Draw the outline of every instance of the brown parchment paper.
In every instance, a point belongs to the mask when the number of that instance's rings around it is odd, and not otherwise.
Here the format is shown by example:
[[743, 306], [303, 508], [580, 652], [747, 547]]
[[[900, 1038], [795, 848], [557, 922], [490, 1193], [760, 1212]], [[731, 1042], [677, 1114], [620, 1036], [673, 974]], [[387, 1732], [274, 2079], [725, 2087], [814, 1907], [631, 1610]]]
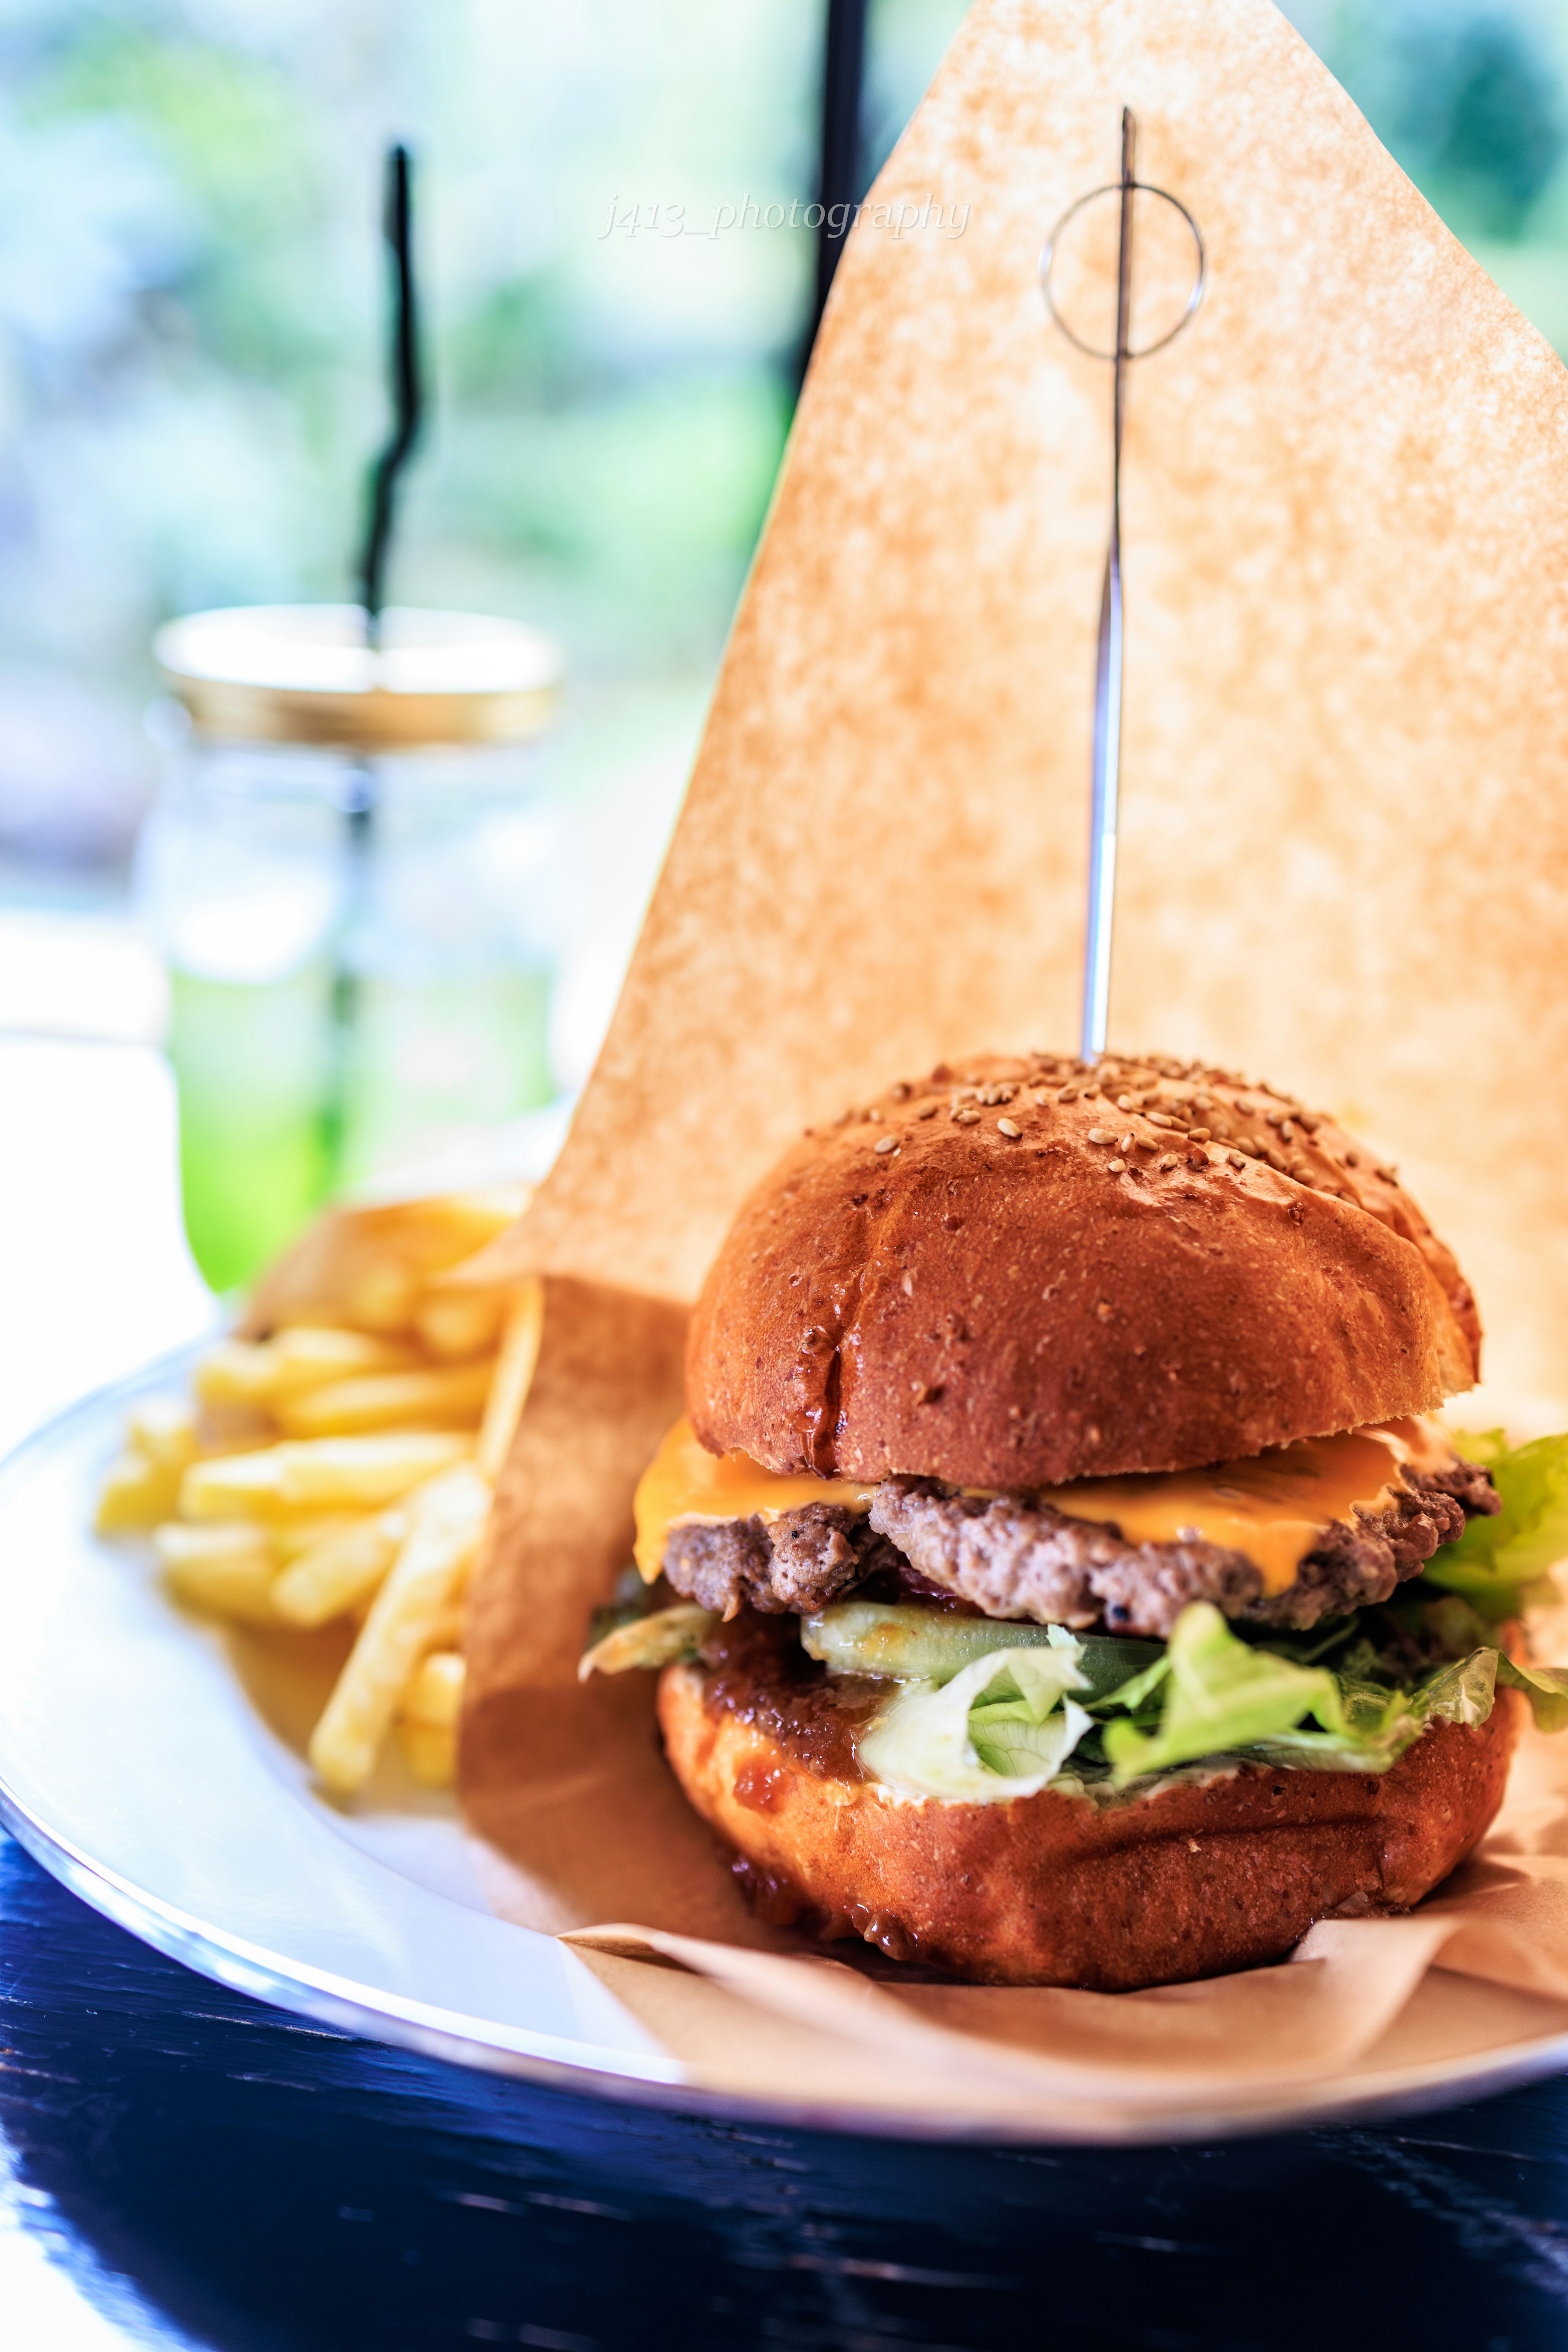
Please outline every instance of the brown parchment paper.
[[[681, 818], [614, 1024], [561, 1160], [521, 1236], [520, 1261], [689, 1300], [739, 1197], [797, 1128], [941, 1055], [1076, 1038], [1093, 658], [1109, 493], [1108, 373], [1049, 325], [1036, 278], [1041, 242], [1068, 203], [1116, 175], [1121, 104], [1138, 111], [1141, 173], [1189, 204], [1208, 241], [1211, 289], [1191, 329], [1131, 372], [1124, 489], [1127, 677], [1112, 1044], [1213, 1055], [1322, 1099], [1393, 1155], [1466, 1267], [1489, 1319], [1491, 1371], [1510, 1399], [1568, 1402], [1568, 1093], [1549, 1080], [1568, 1054], [1568, 377], [1552, 352], [1454, 240], [1291, 26], [1262, 0], [978, 0], [848, 242]], [[928, 198], [964, 232], [894, 228]]]
[[[1290, 27], [1262, 0], [978, 0], [847, 247], [682, 816], [609, 1035], [557, 1168], [489, 1270], [551, 1276], [543, 1352], [473, 1599], [462, 1788], [503, 1915], [561, 1933], [701, 2084], [945, 2127], [1133, 2132], [1241, 2113], [1310, 2112], [1352, 2086], [1437, 2082], [1568, 2027], [1568, 1743], [1529, 1743], [1487, 1854], [1409, 1920], [1324, 1923], [1284, 1968], [1132, 1997], [923, 1986], [796, 1948], [752, 1922], [659, 1759], [644, 1677], [579, 1690], [572, 1668], [592, 1610], [628, 1551], [632, 1485], [679, 1401], [679, 1317], [739, 1200], [798, 1127], [948, 1054], [1068, 1041], [1077, 1020], [1094, 627], [1108, 516], [1108, 376], [1048, 325], [1036, 278], [1042, 239], [1069, 202], [1114, 175], [1121, 105], [1138, 111], [1141, 173], [1189, 204], [1208, 241], [1212, 289], [1191, 331], [1133, 373], [1126, 465], [1127, 695], [1112, 1043], [1214, 1055], [1318, 1097], [1388, 1150], [1461, 1257], [1487, 1315], [1495, 1395], [1526, 1425], [1568, 1411], [1568, 1094], [1551, 1081], [1568, 1055], [1568, 374], [1444, 228]], [[929, 200], [963, 235], [893, 226]]]

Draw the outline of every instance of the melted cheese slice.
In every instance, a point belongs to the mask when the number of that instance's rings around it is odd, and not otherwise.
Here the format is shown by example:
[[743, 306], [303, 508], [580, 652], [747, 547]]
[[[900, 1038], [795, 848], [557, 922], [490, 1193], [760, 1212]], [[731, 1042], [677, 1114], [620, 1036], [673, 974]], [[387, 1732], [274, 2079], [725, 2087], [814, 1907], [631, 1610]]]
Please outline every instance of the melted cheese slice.
[[1352, 1522], [1355, 1511], [1384, 1511], [1394, 1502], [1402, 1465], [1437, 1469], [1453, 1462], [1453, 1448], [1440, 1433], [1423, 1421], [1402, 1420], [1320, 1439], [1304, 1440], [1250, 1457], [1201, 1469], [1081, 1481], [1041, 1491], [1039, 1499], [1070, 1517], [1116, 1525], [1129, 1543], [1201, 1540], [1242, 1552], [1260, 1569], [1265, 1596], [1278, 1594], [1295, 1581], [1301, 1561], [1333, 1522]]
[[[1451, 1465], [1454, 1450], [1446, 1436], [1429, 1422], [1407, 1418], [1325, 1438], [1304, 1440], [1249, 1458], [1194, 1470], [1079, 1481], [1038, 1491], [1038, 1499], [1072, 1517], [1115, 1525], [1129, 1543], [1202, 1540], [1245, 1553], [1261, 1570], [1265, 1595], [1278, 1594], [1294, 1582], [1301, 1561], [1332, 1523], [1352, 1521], [1355, 1512], [1385, 1510], [1394, 1498], [1402, 1465], [1433, 1470]], [[705, 1452], [684, 1419], [670, 1431], [637, 1488], [636, 1559], [646, 1580], [657, 1578], [672, 1527], [757, 1517], [765, 1522], [814, 1501], [868, 1510], [878, 1483], [833, 1480], [807, 1474], [774, 1475], [738, 1452], [720, 1458]]]
[[636, 1561], [645, 1580], [652, 1582], [659, 1573], [668, 1532], [675, 1524], [715, 1524], [756, 1516], [765, 1522], [810, 1503], [838, 1504], [856, 1510], [869, 1510], [877, 1482], [845, 1482], [809, 1474], [781, 1475], [770, 1471], [738, 1452], [717, 1457], [701, 1446], [684, 1417], [670, 1430], [638, 1486], [635, 1497]]

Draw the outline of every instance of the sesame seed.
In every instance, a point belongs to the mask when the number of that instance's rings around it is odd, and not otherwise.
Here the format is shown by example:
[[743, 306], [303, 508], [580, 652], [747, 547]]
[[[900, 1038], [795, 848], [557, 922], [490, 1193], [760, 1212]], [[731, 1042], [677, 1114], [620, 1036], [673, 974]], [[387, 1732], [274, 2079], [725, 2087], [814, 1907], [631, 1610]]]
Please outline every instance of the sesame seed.
[[1134, 1142], [1134, 1137], [1131, 1131], [1120, 1139], [1118, 1145], [1119, 1150], [1125, 1154], [1132, 1150]]
[[939, 1103], [933, 1102], [921, 1108], [915, 1114], [916, 1119], [921, 1121], [928, 1120], [935, 1116], [940, 1107]]
[[1078, 1099], [1080, 1090], [1078, 1087], [1069, 1085], [1061, 1088], [1057, 1097], [1058, 1103], [1069, 1103]]
[[1116, 1157], [1107, 1163], [1109, 1172], [1115, 1176], [1126, 1171], [1126, 1163], [1124, 1160]]
[[996, 1123], [999, 1133], [1012, 1139], [1020, 1139], [1022, 1130], [1008, 1118], [1001, 1118]]
[[968, 1125], [980, 1123], [981, 1114], [977, 1109], [966, 1108], [955, 1113], [954, 1118], [957, 1123]]
[[1289, 1143], [1295, 1139], [1295, 1126], [1289, 1118], [1280, 1119], [1279, 1131], [1282, 1140]]
[[1168, 1171], [1179, 1165], [1178, 1157], [1175, 1153], [1168, 1152], [1161, 1156], [1157, 1163], [1158, 1168], [1163, 1171]]
[[1246, 1165], [1246, 1156], [1240, 1150], [1233, 1149], [1227, 1152], [1226, 1156], [1231, 1165], [1238, 1170]]
[[1130, 1111], [1138, 1107], [1131, 1096], [1123, 1094], [1117, 1098], [1117, 1108], [1123, 1111]]
[[904, 1295], [912, 1297], [914, 1286], [912, 1273], [906, 1271], [901, 1279], [901, 1288]]
[[1147, 1111], [1145, 1116], [1149, 1123], [1159, 1129], [1173, 1129], [1178, 1123], [1171, 1117], [1157, 1111]]
[[1322, 1123], [1321, 1115], [1303, 1112], [1296, 1113], [1297, 1122], [1310, 1134], [1314, 1133], [1319, 1125]]
[[1252, 1115], [1254, 1107], [1249, 1099], [1238, 1096], [1235, 1098], [1234, 1107], [1237, 1112], [1248, 1116]]
[[910, 1088], [907, 1083], [900, 1081], [893, 1084], [888, 1090], [892, 1099], [900, 1101], [907, 1099], [910, 1092]]
[[1050, 1098], [1047, 1091], [1043, 1089], [1037, 1089], [1034, 1093], [1032, 1098], [1036, 1105], [1042, 1108], [1047, 1106]]
[[864, 1117], [867, 1121], [876, 1123], [882, 1123], [883, 1114], [879, 1108], [871, 1108], [865, 1112]]
[[889, 1136], [879, 1140], [873, 1148], [876, 1155], [883, 1155], [894, 1152], [898, 1150], [897, 1138]]
[[1113, 1144], [1115, 1139], [1111, 1131], [1098, 1127], [1089, 1130], [1087, 1139], [1090, 1145], [1102, 1146]]
[[1206, 1126], [1198, 1125], [1189, 1129], [1189, 1139], [1194, 1142], [1205, 1142], [1210, 1139], [1212, 1130]]
[[1266, 1155], [1268, 1164], [1279, 1172], [1287, 1172], [1287, 1164], [1284, 1155], [1276, 1149], [1269, 1149]]

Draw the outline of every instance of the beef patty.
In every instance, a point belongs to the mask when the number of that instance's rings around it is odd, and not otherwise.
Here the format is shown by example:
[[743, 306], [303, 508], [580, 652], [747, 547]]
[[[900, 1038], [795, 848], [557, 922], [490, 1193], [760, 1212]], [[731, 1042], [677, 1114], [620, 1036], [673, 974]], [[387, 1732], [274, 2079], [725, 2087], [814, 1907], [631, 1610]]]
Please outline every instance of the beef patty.
[[675, 1591], [731, 1619], [743, 1605], [763, 1614], [807, 1614], [874, 1579], [889, 1576], [1000, 1620], [1028, 1620], [1164, 1639], [1183, 1609], [1195, 1599], [1215, 1602], [1228, 1618], [1299, 1629], [1386, 1599], [1444, 1544], [1460, 1536], [1468, 1516], [1495, 1514], [1500, 1505], [1485, 1469], [1460, 1461], [1435, 1474], [1406, 1469], [1389, 1508], [1331, 1526], [1284, 1591], [1265, 1598], [1260, 1570], [1243, 1552], [1205, 1541], [1129, 1543], [1113, 1524], [1074, 1518], [1026, 1494], [981, 1497], [949, 1491], [934, 1480], [900, 1475], [877, 1486], [868, 1515], [826, 1504], [810, 1504], [773, 1519], [678, 1523], [670, 1528], [662, 1570]]

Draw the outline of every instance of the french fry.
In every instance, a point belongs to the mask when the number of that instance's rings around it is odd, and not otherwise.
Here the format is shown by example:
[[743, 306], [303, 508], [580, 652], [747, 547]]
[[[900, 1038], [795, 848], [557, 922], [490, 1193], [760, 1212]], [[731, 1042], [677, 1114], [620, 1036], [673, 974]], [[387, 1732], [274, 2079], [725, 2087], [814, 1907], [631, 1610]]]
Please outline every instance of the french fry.
[[519, 1184], [491, 1192], [340, 1209], [326, 1214], [259, 1280], [243, 1327], [253, 1337], [283, 1326], [349, 1324], [375, 1333], [409, 1330], [426, 1285], [471, 1257], [517, 1219], [527, 1204], [531, 1188]]
[[495, 1366], [475, 1453], [479, 1466], [492, 1482], [500, 1476], [527, 1398], [538, 1360], [543, 1327], [544, 1294], [542, 1279], [532, 1276], [519, 1285], [513, 1296]]
[[461, 1705], [466, 1670], [464, 1658], [456, 1651], [437, 1649], [427, 1654], [421, 1661], [405, 1694], [399, 1711], [401, 1719], [449, 1729], [457, 1722]]
[[171, 1522], [155, 1529], [153, 1540], [169, 1587], [180, 1600], [200, 1609], [252, 1623], [276, 1625], [279, 1621], [271, 1598], [277, 1572], [277, 1559], [263, 1530], [245, 1523], [193, 1526]]
[[263, 1518], [289, 1512], [317, 1513], [345, 1508], [374, 1509], [396, 1499], [411, 1488], [461, 1462], [473, 1452], [473, 1439], [459, 1433], [402, 1431], [282, 1443], [253, 1453], [216, 1457], [192, 1464], [181, 1477], [179, 1516], [191, 1520]]
[[389, 1571], [407, 1528], [406, 1508], [395, 1507], [374, 1517], [351, 1521], [295, 1558], [282, 1571], [273, 1591], [273, 1602], [283, 1620], [301, 1627], [316, 1627], [369, 1600]]
[[460, 1592], [434, 1625], [430, 1635], [433, 1652], [462, 1649], [466, 1622], [466, 1602], [464, 1593]]
[[196, 1420], [192, 1407], [183, 1399], [150, 1399], [130, 1412], [127, 1423], [128, 1448], [161, 1466], [181, 1471], [194, 1459], [197, 1449]]
[[178, 1511], [183, 1520], [209, 1520], [268, 1519], [282, 1510], [279, 1447], [273, 1445], [243, 1454], [213, 1456], [191, 1465], [178, 1481]]
[[266, 1529], [280, 1565], [285, 1568], [307, 1551], [366, 1523], [364, 1512], [332, 1512], [318, 1516], [281, 1517]]
[[458, 1726], [465, 1674], [464, 1658], [451, 1650], [436, 1650], [426, 1655], [418, 1667], [403, 1701], [395, 1727], [398, 1743], [412, 1777], [423, 1785], [435, 1788], [451, 1787], [456, 1781]]
[[416, 1350], [361, 1331], [323, 1327], [290, 1327], [258, 1343], [232, 1339], [220, 1343], [197, 1367], [193, 1381], [198, 1397], [207, 1404], [273, 1405], [276, 1402], [353, 1377], [399, 1371], [418, 1364]]
[[425, 1788], [449, 1789], [456, 1785], [458, 1763], [458, 1734], [455, 1727], [448, 1727], [402, 1720], [396, 1727], [397, 1741], [411, 1777]]
[[145, 1531], [170, 1517], [175, 1508], [184, 1475], [178, 1465], [156, 1462], [138, 1449], [126, 1449], [110, 1465], [100, 1489], [93, 1525], [100, 1534], [110, 1535]]
[[489, 1485], [472, 1465], [466, 1464], [429, 1482], [409, 1503], [407, 1531], [396, 1559], [380, 1590], [310, 1743], [310, 1760], [325, 1786], [347, 1795], [364, 1784], [437, 1621], [447, 1608], [478, 1545], [490, 1500]]
[[499, 1290], [474, 1290], [453, 1287], [426, 1289], [415, 1311], [415, 1327], [425, 1346], [438, 1358], [454, 1360], [491, 1353], [497, 1346], [509, 1302], [506, 1293]]
[[405, 1330], [411, 1324], [421, 1285], [415, 1267], [386, 1259], [365, 1267], [349, 1285], [342, 1303], [348, 1319], [369, 1333], [391, 1333]]
[[273, 1409], [279, 1426], [289, 1437], [309, 1438], [397, 1428], [431, 1430], [451, 1426], [478, 1428], [489, 1392], [493, 1364], [487, 1359], [475, 1363], [395, 1372], [342, 1381], [295, 1396], [279, 1398]]

